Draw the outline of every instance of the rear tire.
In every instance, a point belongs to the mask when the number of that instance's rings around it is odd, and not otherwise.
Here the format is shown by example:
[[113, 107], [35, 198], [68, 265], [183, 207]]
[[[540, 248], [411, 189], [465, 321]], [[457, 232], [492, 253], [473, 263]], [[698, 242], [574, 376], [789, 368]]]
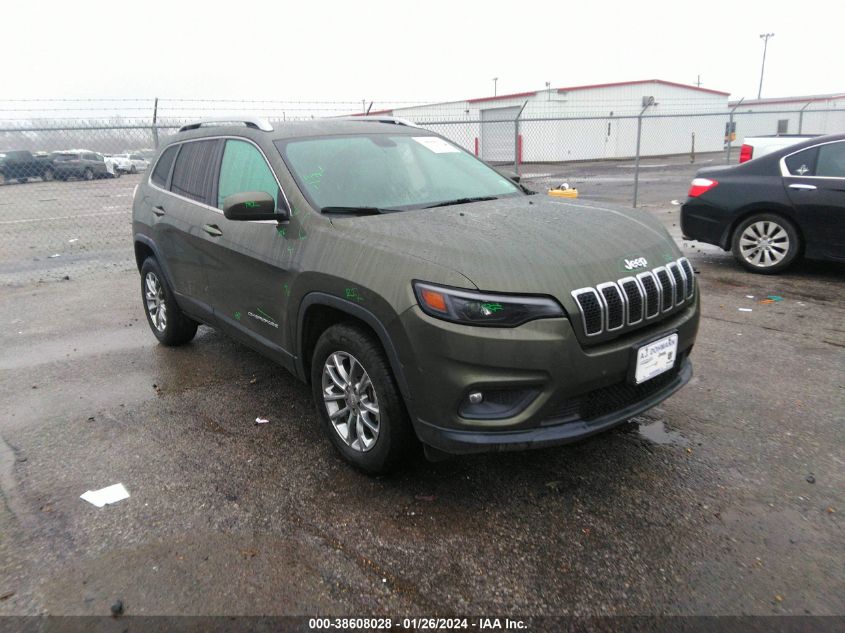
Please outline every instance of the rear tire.
[[130, 173], [132, 174], [136, 174], [137, 172], [137, 170], [135, 166], [136, 165], [132, 165], [130, 169]]
[[42, 180], [48, 182], [53, 180], [54, 178], [54, 170], [49, 168], [44, 171], [42, 178]]
[[94, 175], [93, 171], [89, 168], [86, 168], [83, 175], [84, 179], [89, 181], [94, 179]]
[[166, 346], [178, 346], [186, 343], [193, 339], [197, 331], [198, 323], [182, 313], [168, 284], [157, 262], [153, 257], [149, 257], [144, 262], [141, 268], [141, 287], [142, 301], [150, 328], [160, 343]]
[[7, 182], [5, 175], [1, 171], [0, 173], [0, 186], [5, 185]]
[[744, 219], [735, 229], [732, 240], [732, 251], [734, 256], [741, 265], [750, 271], [761, 274], [777, 274], [792, 265], [800, 255], [802, 244], [797, 230], [792, 222], [781, 216], [769, 213], [759, 213]]
[[409, 453], [415, 442], [415, 437], [403, 402], [389, 364], [380, 344], [371, 333], [356, 325], [347, 323], [332, 326], [323, 333], [316, 344], [311, 364], [311, 381], [313, 398], [324, 430], [335, 447], [348, 462], [368, 474], [385, 474], [396, 468]]

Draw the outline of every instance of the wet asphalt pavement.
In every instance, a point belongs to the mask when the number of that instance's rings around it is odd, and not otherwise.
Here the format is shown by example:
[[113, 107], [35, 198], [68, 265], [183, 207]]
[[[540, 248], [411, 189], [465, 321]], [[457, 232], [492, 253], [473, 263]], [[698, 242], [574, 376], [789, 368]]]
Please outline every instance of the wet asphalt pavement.
[[[122, 270], [0, 288], [0, 540], [0, 614], [107, 614], [117, 598], [129, 614], [519, 614], [845, 614], [845, 299], [843, 266], [807, 263], [780, 277], [751, 276], [719, 250], [688, 243], [684, 249], [699, 273], [703, 315], [693, 355], [695, 379], [675, 396], [623, 427], [576, 445], [533, 452], [466, 457], [432, 465], [419, 456], [399, 475], [373, 479], [347, 468], [321, 434], [307, 387], [261, 356], [204, 326], [192, 344], [175, 350], [157, 346], [142, 313], [138, 273]], [[131, 498], [99, 510], [78, 495], [119, 482], [125, 484]], [[677, 208], [657, 192], [644, 210], [660, 217], [678, 239]], [[759, 304], [767, 295], [783, 296], [783, 302]], [[270, 419], [268, 425], [254, 425], [257, 415]]]

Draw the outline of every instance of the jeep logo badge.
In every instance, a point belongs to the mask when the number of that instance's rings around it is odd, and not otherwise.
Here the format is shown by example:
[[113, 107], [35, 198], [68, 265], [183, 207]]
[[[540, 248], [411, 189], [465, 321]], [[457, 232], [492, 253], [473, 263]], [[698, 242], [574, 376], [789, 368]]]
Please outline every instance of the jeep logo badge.
[[624, 259], [624, 268], [627, 270], [632, 270], [640, 268], [644, 268], [648, 265], [647, 260], [643, 257], [632, 259]]

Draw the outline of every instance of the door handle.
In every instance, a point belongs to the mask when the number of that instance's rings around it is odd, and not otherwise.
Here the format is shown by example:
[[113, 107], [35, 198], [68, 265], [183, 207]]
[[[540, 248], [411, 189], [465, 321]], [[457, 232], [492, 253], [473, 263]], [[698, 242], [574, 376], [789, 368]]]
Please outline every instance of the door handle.
[[207, 224], [202, 227], [202, 230], [213, 237], [219, 237], [223, 235], [223, 232], [215, 225], [211, 225]]
[[788, 188], [799, 190], [815, 190], [818, 188], [814, 185], [804, 184], [797, 183], [795, 184], [790, 184]]
[[166, 214], [165, 210], [162, 206], [158, 205], [153, 207], [152, 211], [156, 216], [160, 217]]

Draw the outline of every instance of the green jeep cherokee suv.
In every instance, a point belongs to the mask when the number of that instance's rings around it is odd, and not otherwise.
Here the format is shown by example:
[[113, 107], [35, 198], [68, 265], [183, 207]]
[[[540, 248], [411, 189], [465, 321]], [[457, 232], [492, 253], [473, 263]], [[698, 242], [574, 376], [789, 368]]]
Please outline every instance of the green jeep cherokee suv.
[[274, 127], [259, 119], [185, 125], [163, 149], [134, 196], [133, 231], [144, 305], [153, 334], [166, 346], [191, 341], [200, 322], [218, 328], [280, 363], [311, 386], [318, 414], [329, 438], [346, 459], [365, 471], [378, 474], [396, 466], [418, 438], [429, 456], [533, 448], [566, 443], [608, 429], [667, 398], [691, 378], [690, 354], [698, 328], [699, 300], [692, 268], [659, 222], [647, 214], [534, 195], [442, 137], [398, 119], [360, 118], [285, 123]]

